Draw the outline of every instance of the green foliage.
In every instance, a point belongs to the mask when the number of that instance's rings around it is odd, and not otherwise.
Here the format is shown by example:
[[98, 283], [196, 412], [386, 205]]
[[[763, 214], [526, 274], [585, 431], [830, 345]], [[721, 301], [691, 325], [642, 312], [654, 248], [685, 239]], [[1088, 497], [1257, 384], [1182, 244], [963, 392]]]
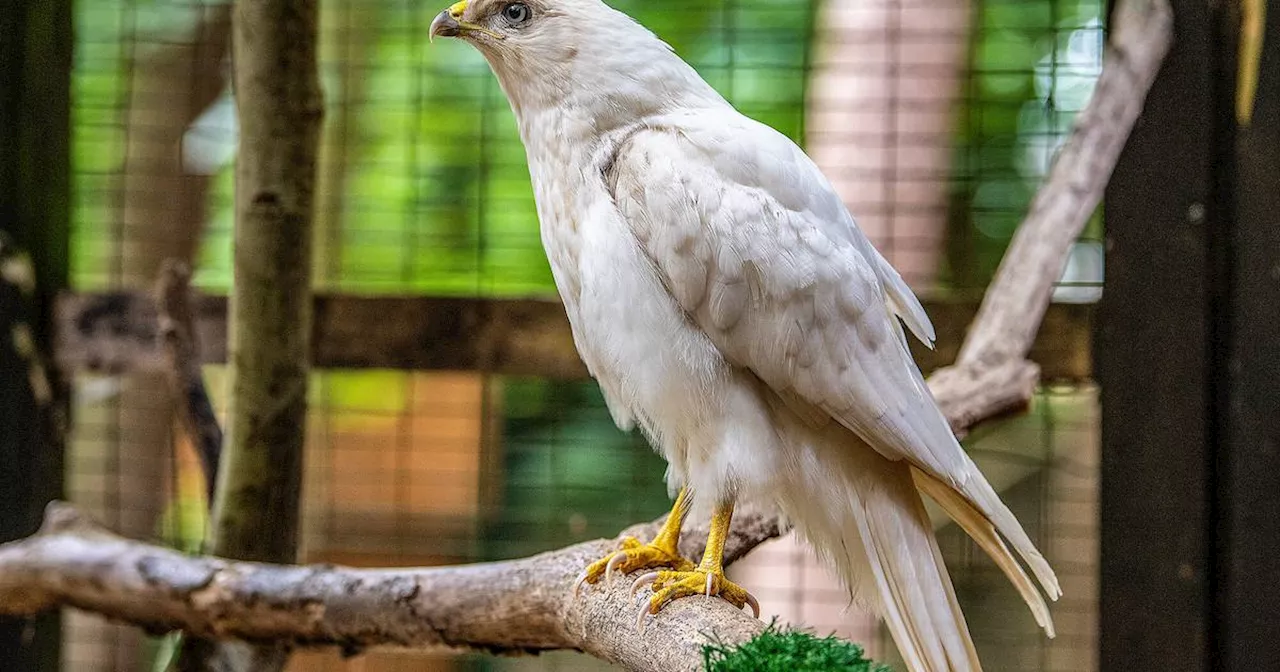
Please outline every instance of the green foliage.
[[706, 672], [890, 672], [890, 667], [865, 658], [863, 647], [832, 636], [820, 638], [806, 631], [780, 628], [775, 620], [761, 633], [751, 640], [740, 645], [728, 646], [719, 643], [704, 645], [703, 650], [704, 668]]
[[[952, 170], [946, 282], [953, 289], [980, 289], [988, 284], [1047, 169], [1054, 150], [1089, 97], [1099, 67], [1103, 3], [1096, 0], [983, 0], [970, 33], [969, 84], [958, 111]], [[1088, 231], [1095, 236], [1100, 230], [1097, 222]]]
[[159, 637], [148, 637], [145, 645], [150, 653], [143, 658], [151, 661], [151, 672], [167, 672], [172, 669], [177, 660], [184, 638], [184, 633], [180, 631], [174, 631]]

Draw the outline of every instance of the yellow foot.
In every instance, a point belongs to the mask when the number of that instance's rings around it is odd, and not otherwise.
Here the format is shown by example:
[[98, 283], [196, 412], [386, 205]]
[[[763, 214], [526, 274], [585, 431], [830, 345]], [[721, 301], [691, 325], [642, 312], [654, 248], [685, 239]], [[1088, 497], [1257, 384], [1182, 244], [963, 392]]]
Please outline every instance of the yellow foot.
[[622, 540], [621, 549], [591, 564], [576, 580], [574, 586], [574, 594], [577, 595], [583, 583], [596, 584], [604, 575], [607, 585], [611, 583], [613, 574], [617, 572], [625, 574], [635, 571], [660, 567], [667, 567], [679, 570], [690, 570], [694, 567], [693, 563], [679, 555], [674, 545], [656, 544], [644, 544], [632, 537], [627, 537]]
[[634, 582], [631, 589], [633, 595], [643, 586], [651, 584], [653, 593], [647, 604], [642, 604], [637, 616], [637, 627], [642, 627], [646, 614], [655, 614], [673, 600], [688, 596], [697, 595], [717, 596], [741, 609], [750, 604], [755, 617], [759, 618], [760, 612], [759, 603], [749, 592], [728, 580], [720, 570], [707, 570], [698, 568], [692, 570], [651, 572], [640, 577]]

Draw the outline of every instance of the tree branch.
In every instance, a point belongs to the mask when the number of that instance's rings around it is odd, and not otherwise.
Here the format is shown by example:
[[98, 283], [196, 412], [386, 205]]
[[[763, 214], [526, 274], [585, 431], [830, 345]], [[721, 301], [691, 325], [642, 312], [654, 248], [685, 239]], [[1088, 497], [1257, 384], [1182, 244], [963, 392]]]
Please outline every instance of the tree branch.
[[[637, 671], [697, 670], [700, 648], [710, 633], [727, 642], [744, 641], [761, 630], [762, 624], [716, 599], [684, 599], [672, 603], [639, 634], [632, 619], [636, 608], [624, 588], [587, 587], [576, 599], [569, 589], [582, 566], [615, 548], [615, 540], [597, 540], [519, 560], [457, 567], [393, 569], [356, 569], [327, 566], [281, 566], [190, 556], [111, 535], [65, 505], [53, 504], [38, 535], [0, 547], [0, 615], [29, 615], [62, 605], [78, 607], [157, 631], [182, 629], [199, 636], [306, 645], [336, 644], [353, 653], [370, 646], [437, 647], [504, 652], [578, 649]], [[1117, 9], [1113, 39], [1099, 84], [1009, 250], [955, 366], [937, 372], [929, 383], [954, 429], [961, 432], [981, 420], [1027, 403], [1039, 372], [1025, 357], [1069, 250], [1097, 203], [1171, 40], [1171, 15], [1166, 0], [1124, 0]], [[737, 518], [725, 559], [731, 561], [782, 532], [774, 521], [746, 514]], [[692, 529], [682, 541], [682, 554], [698, 557], [706, 529]], [[652, 537], [660, 520], [624, 531], [640, 538]]]
[[[370, 646], [437, 647], [511, 653], [576, 648], [636, 670], [694, 670], [707, 632], [732, 641], [745, 640], [760, 630], [760, 622], [717, 599], [677, 600], [639, 634], [634, 623], [636, 607], [626, 590], [588, 587], [575, 599], [569, 587], [585, 565], [615, 548], [615, 541], [597, 540], [519, 560], [452, 567], [409, 569], [356, 569], [326, 566], [289, 567], [184, 555], [176, 551], [120, 538], [96, 525], [68, 505], [55, 503], [48, 508], [44, 526], [34, 537], [0, 547], [0, 615], [28, 615], [64, 604], [114, 617], [158, 633], [177, 628], [199, 636], [304, 645], [336, 644], [353, 653]], [[730, 562], [780, 532], [775, 522], [747, 516], [736, 528], [725, 553]], [[682, 552], [697, 557], [707, 531], [695, 527], [682, 542]], [[629, 528], [625, 533], [647, 539], [655, 534], [660, 521]]]
[[979, 310], [955, 365], [938, 370], [929, 380], [936, 396], [950, 398], [962, 406], [946, 409], [954, 431], [962, 434], [975, 418], [992, 417], [1027, 406], [1039, 375], [1038, 367], [1026, 358], [1072, 248], [1100, 201], [1111, 174], [1173, 40], [1172, 10], [1166, 0], [1122, 0], [1116, 7], [1102, 71], [1089, 104], [1082, 111], [1010, 245]]
[[199, 346], [191, 309], [190, 271], [181, 260], [169, 259], [162, 263], [155, 289], [158, 319], [158, 337], [163, 347], [167, 362], [166, 372], [178, 404], [178, 412], [181, 423], [197, 450], [205, 476], [207, 501], [213, 502], [223, 435], [204, 382], [198, 354]]

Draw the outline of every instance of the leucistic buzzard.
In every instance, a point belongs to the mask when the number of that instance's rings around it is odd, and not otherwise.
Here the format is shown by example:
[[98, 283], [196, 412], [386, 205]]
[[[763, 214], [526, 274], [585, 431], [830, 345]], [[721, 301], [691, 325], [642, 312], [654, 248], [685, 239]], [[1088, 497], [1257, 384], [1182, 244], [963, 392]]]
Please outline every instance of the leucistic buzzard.
[[[587, 567], [574, 589], [616, 572], [650, 570], [632, 588], [650, 584], [654, 592], [638, 616], [642, 619], [683, 595], [708, 594], [759, 610], [752, 596], [723, 576], [722, 551], [735, 504], [771, 507], [788, 518], [823, 558], [837, 569], [856, 600], [882, 615], [912, 672], [972, 671], [981, 668], [923, 504], [922, 493], [936, 501], [1000, 565], [1050, 636], [1053, 627], [1044, 598], [1013, 553], [1021, 558], [1050, 598], [1059, 597], [1058, 579], [1020, 525], [955, 439], [908, 351], [903, 325], [927, 345], [934, 341], [933, 327], [910, 288], [869, 242], [819, 169], [789, 138], [739, 113], [653, 33], [598, 0], [462, 0], [437, 15], [429, 34], [461, 38], [478, 48], [492, 67], [516, 115], [533, 182], [543, 242], [582, 358], [598, 382], [619, 427], [640, 427], [665, 458], [676, 507], [661, 532], [647, 543], [629, 539], [618, 552]], [[708, 509], [713, 521], [706, 551], [698, 566], [679, 556], [676, 543], [686, 514]]]

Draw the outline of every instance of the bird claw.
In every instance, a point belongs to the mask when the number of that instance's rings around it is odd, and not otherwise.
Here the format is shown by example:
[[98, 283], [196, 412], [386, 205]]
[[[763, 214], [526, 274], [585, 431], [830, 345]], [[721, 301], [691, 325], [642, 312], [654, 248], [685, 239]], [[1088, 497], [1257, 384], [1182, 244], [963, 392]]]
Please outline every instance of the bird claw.
[[646, 585], [652, 584], [659, 577], [659, 572], [650, 572], [641, 576], [634, 581], [630, 589], [631, 595], [635, 596], [640, 588]]
[[744, 589], [744, 591], [746, 602], [752, 609], [754, 618], [759, 619], [761, 612], [760, 606], [758, 600], [750, 593]]
[[670, 571], [650, 572], [636, 579], [632, 586], [633, 595], [644, 586], [652, 586], [652, 592], [647, 604], [643, 604], [643, 595], [636, 620], [637, 628], [643, 629], [646, 614], [656, 614], [669, 603], [679, 598], [696, 595], [718, 597], [741, 609], [751, 608], [754, 618], [760, 618], [760, 608], [758, 600], [746, 590], [728, 580], [720, 570], [695, 569], [691, 571]]
[[579, 574], [574, 583], [572, 592], [574, 597], [578, 597], [582, 586], [587, 581], [589, 574], [585, 569], [583, 572]]
[[605, 580], [606, 586], [611, 587], [612, 585], [613, 574], [622, 563], [626, 561], [627, 557], [624, 551], [617, 551], [609, 559], [606, 565], [605, 576]]
[[[635, 571], [664, 567], [672, 569], [646, 572], [632, 582], [630, 592], [637, 600], [636, 628], [642, 632], [647, 614], [656, 614], [674, 599], [694, 595], [718, 597], [741, 609], [750, 606], [755, 617], [761, 616], [759, 602], [750, 593], [728, 580], [720, 569], [703, 570], [679, 555], [673, 544], [644, 544], [629, 537], [622, 540], [620, 549], [592, 563], [573, 582], [573, 595], [578, 596], [583, 585], [598, 583], [603, 576], [607, 585], [611, 585], [615, 574], [625, 575]], [[639, 590], [650, 585], [652, 590], [651, 596], [638, 595]]]
[[668, 567], [679, 570], [693, 569], [694, 564], [679, 555], [673, 545], [644, 544], [633, 538], [628, 537], [622, 540], [621, 549], [612, 553], [588, 566], [575, 580], [573, 587], [573, 593], [576, 598], [584, 584], [595, 584], [603, 577], [607, 586], [611, 586], [613, 577], [617, 574], [624, 575], [636, 571], [661, 567]]
[[643, 600], [641, 600], [635, 621], [637, 633], [643, 633], [645, 624], [645, 617], [650, 614], [650, 609], [649, 605], [643, 604]]

